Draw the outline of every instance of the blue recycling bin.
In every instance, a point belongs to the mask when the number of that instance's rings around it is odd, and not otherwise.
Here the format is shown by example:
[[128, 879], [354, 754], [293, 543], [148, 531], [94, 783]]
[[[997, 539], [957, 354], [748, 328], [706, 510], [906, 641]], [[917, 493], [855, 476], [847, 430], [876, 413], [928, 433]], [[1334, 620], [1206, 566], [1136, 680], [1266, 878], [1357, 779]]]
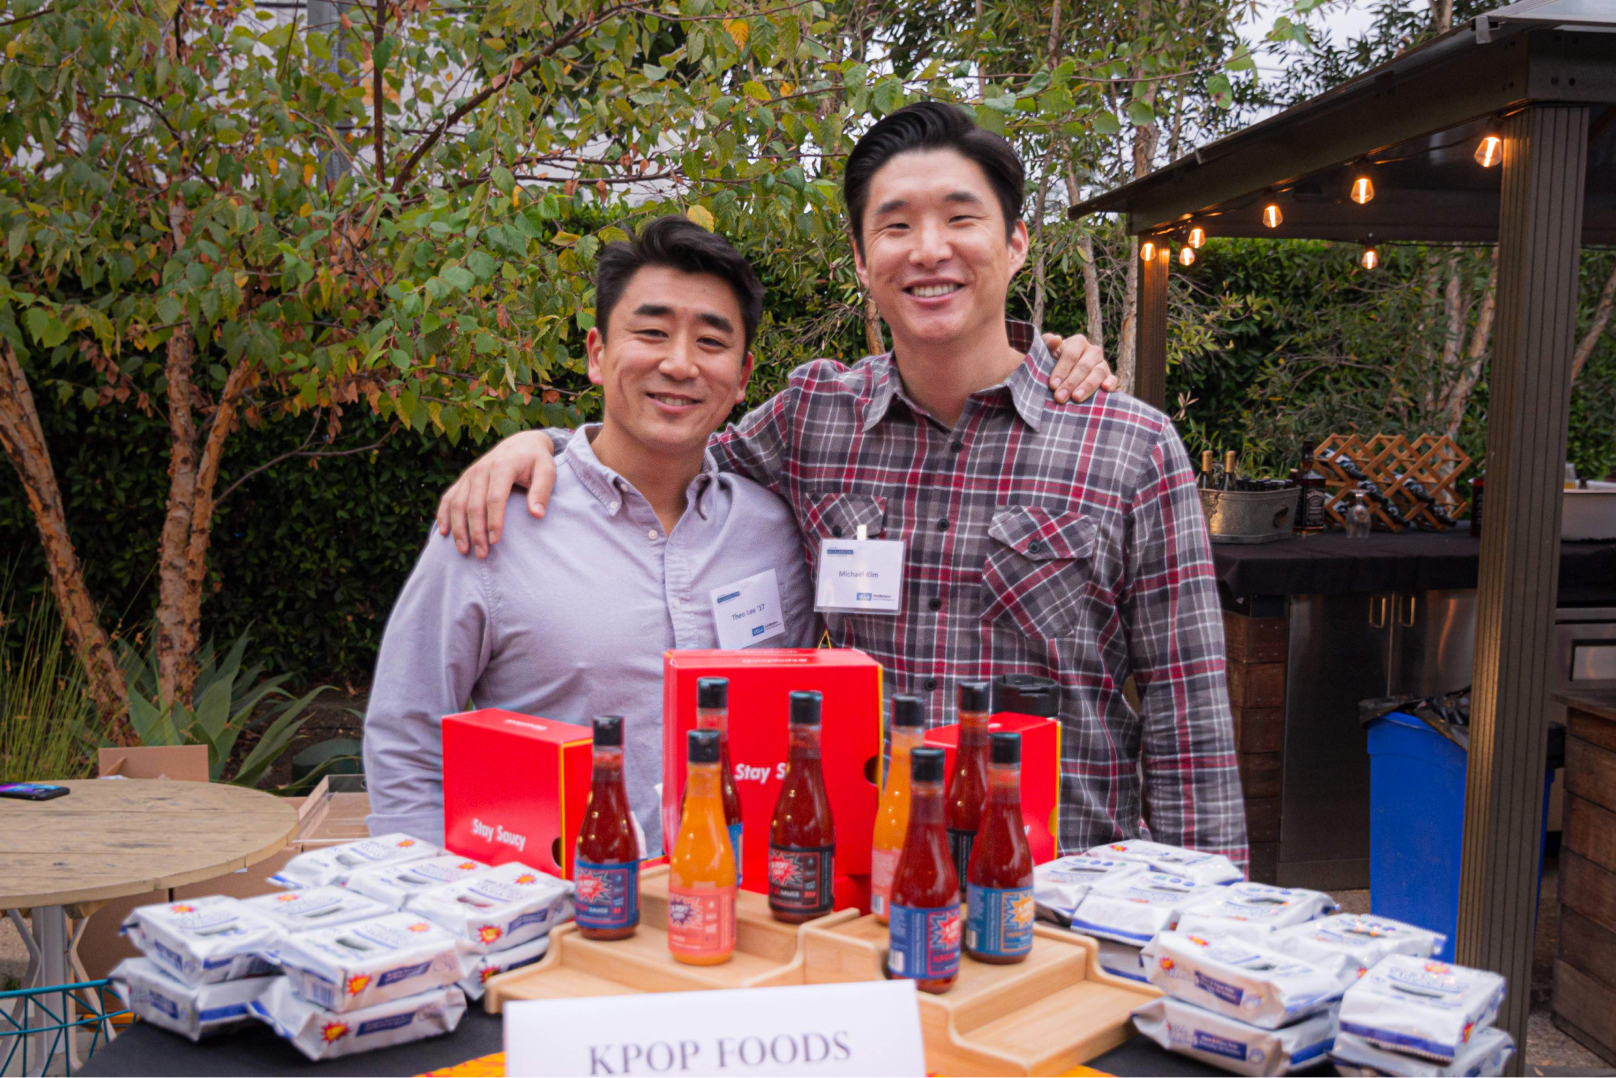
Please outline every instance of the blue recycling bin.
[[[1468, 751], [1415, 716], [1393, 711], [1368, 722], [1368, 751], [1371, 757], [1371, 912], [1446, 934], [1447, 941], [1439, 957], [1449, 962], [1453, 959], [1459, 896]], [[1545, 777], [1542, 821], [1545, 829], [1553, 769]], [[1543, 868], [1540, 842], [1539, 880]]]

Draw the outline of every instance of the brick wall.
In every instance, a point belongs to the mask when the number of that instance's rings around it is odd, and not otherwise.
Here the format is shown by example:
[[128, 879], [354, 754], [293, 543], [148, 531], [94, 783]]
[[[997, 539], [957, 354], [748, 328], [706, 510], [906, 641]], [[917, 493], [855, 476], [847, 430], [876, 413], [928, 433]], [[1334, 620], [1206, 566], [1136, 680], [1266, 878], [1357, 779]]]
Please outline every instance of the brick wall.
[[1254, 617], [1223, 611], [1227, 657], [1227, 681], [1234, 721], [1238, 759], [1244, 793], [1250, 851], [1250, 878], [1261, 882], [1276, 883], [1280, 821], [1280, 793], [1288, 623], [1286, 617]]

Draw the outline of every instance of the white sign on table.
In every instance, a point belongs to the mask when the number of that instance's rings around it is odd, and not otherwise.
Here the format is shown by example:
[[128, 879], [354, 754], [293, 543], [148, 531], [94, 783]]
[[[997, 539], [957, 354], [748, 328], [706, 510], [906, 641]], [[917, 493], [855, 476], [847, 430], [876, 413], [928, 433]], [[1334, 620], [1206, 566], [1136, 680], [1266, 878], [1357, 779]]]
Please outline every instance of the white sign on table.
[[926, 1073], [916, 991], [911, 980], [507, 1002], [504, 1011], [506, 1073], [514, 1078], [557, 1075], [835, 1075], [922, 1076]]

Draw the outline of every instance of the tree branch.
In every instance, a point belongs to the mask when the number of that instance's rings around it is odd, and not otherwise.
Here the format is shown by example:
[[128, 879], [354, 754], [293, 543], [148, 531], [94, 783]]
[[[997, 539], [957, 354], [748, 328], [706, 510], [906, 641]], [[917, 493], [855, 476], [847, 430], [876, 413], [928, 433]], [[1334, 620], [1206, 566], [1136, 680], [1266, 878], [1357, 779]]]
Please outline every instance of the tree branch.
[[369, 452], [378, 448], [399, 428], [396, 420], [381, 438], [367, 446], [340, 451], [306, 450], [319, 426], [319, 412], [316, 411], [314, 425], [299, 449], [282, 454], [246, 472], [228, 487], [213, 503], [215, 510], [239, 487], [250, 478], [286, 460], [299, 457], [306, 458], [339, 457]]
[[1573, 384], [1593, 352], [1600, 337], [1605, 331], [1612, 317], [1613, 309], [1616, 305], [1616, 269], [1613, 269], [1603, 288], [1599, 302], [1596, 306], [1590, 327], [1578, 344], [1574, 353], [1572, 373]]

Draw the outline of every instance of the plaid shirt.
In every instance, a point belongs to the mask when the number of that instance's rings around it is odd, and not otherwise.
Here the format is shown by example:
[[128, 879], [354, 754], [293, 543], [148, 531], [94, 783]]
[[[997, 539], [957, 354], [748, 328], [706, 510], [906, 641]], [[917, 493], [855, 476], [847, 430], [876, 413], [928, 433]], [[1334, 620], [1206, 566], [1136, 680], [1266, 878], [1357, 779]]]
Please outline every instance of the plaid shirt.
[[[1048, 388], [1054, 360], [1030, 324], [1010, 322], [1010, 340], [1027, 358], [1003, 383], [973, 394], [950, 431], [907, 396], [890, 352], [849, 366], [821, 359], [794, 370], [786, 389], [719, 435], [712, 445], [721, 465], [769, 487], [789, 502], [802, 529], [807, 557], [817, 568], [820, 538], [852, 538], [862, 523], [871, 538], [902, 539], [906, 545], [903, 610], [896, 616], [827, 614], [830, 634], [838, 645], [863, 649], [883, 663], [892, 691], [923, 696], [932, 725], [954, 722], [957, 682], [1008, 673], [1041, 674], [1062, 684], [1060, 842], [1065, 853], [1140, 834], [1143, 814], [1153, 839], [1246, 860], [1246, 829], [1225, 678], [1222, 623], [1205, 526], [1187, 454], [1166, 416], [1126, 395], [1102, 392], [1082, 403], [1057, 404]], [[1131, 673], [1142, 698], [1137, 714], [1121, 689]]]

